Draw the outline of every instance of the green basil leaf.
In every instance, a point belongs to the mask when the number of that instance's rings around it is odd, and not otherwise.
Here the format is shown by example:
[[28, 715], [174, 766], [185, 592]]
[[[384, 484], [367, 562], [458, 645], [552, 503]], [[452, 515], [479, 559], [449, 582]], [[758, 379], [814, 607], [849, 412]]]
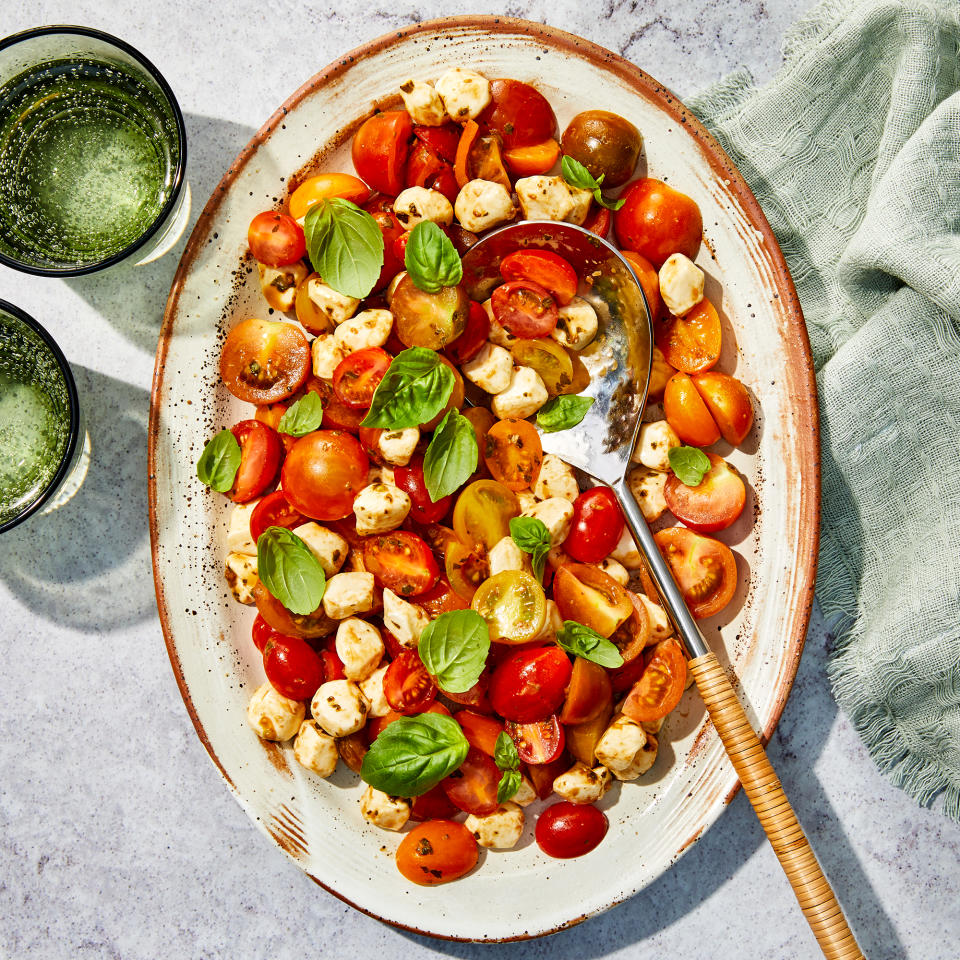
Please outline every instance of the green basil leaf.
[[470, 421], [456, 409], [451, 409], [445, 416], [435, 431], [424, 455], [423, 467], [424, 479], [431, 501], [435, 502], [454, 492], [473, 474], [477, 467], [479, 454], [475, 431]]
[[415, 286], [428, 293], [436, 293], [444, 287], [455, 286], [460, 283], [463, 273], [461, 259], [451, 241], [438, 225], [430, 221], [422, 221], [416, 225], [410, 233], [405, 250], [405, 268]]
[[498, 784], [497, 795], [497, 800], [498, 804], [502, 804], [514, 797], [518, 791], [521, 785], [521, 775], [519, 770], [506, 770], [503, 774]]
[[453, 693], [464, 693], [477, 683], [484, 668], [490, 647], [489, 629], [485, 620], [473, 610], [458, 610], [444, 613], [428, 624], [421, 635], [418, 648], [419, 655], [426, 668], [442, 690]]
[[708, 457], [702, 450], [690, 446], [672, 447], [668, 452], [669, 463], [672, 471], [685, 486], [694, 487], [699, 486], [705, 475], [710, 469], [711, 465]]
[[582, 163], [570, 156], [564, 155], [561, 160], [561, 175], [568, 184], [574, 187], [592, 191], [598, 189], [603, 179], [603, 174], [598, 181]]
[[584, 658], [605, 667], [614, 668], [622, 666], [624, 661], [615, 644], [587, 626], [571, 620], [566, 620], [561, 630], [557, 632], [557, 641], [561, 648], [570, 654]]
[[498, 768], [503, 771], [519, 770], [520, 759], [517, 748], [512, 738], [505, 731], [501, 731], [498, 735], [495, 745], [494, 759]]
[[547, 402], [537, 413], [537, 423], [544, 432], [555, 432], [571, 428], [582, 421], [593, 402], [593, 398], [576, 395], [560, 395]]
[[531, 555], [531, 562], [534, 575], [538, 580], [542, 580], [543, 573], [547, 555], [551, 547], [551, 541], [549, 532], [543, 521], [532, 517], [515, 517], [510, 520], [509, 525], [511, 537], [520, 550]]
[[427, 348], [413, 347], [401, 352], [396, 356], [375, 391], [369, 411], [360, 425], [394, 430], [417, 426], [431, 419], [444, 408], [452, 393], [455, 382], [453, 370], [440, 361], [438, 353]]
[[206, 444], [197, 464], [197, 476], [202, 482], [215, 491], [225, 492], [231, 489], [241, 462], [241, 449], [238, 441], [229, 429], [223, 429]]
[[599, 187], [593, 191], [595, 201], [601, 206], [612, 211], [618, 211], [624, 204], [626, 200], [622, 198], [614, 199], [608, 199], [603, 196]]
[[290, 530], [279, 526], [270, 526], [259, 536], [257, 543], [258, 576], [266, 589], [292, 613], [303, 615], [311, 614], [320, 606], [326, 586], [326, 579], [322, 565], [304, 541]]
[[304, 219], [304, 231], [308, 254], [315, 271], [323, 278], [323, 282], [345, 296], [361, 299], [368, 295], [378, 280], [384, 261], [384, 240], [379, 226], [372, 215], [351, 202], [338, 197], [322, 201], [310, 207]]
[[458, 723], [451, 717], [434, 712], [400, 718], [387, 726], [373, 742], [363, 760], [360, 777], [370, 785], [392, 796], [413, 797], [425, 793], [458, 768], [463, 763], [469, 749], [469, 744]]
[[316, 430], [321, 426], [323, 411], [322, 401], [319, 395], [313, 391], [309, 391], [285, 411], [280, 420], [277, 428], [279, 432], [296, 437], [300, 437]]

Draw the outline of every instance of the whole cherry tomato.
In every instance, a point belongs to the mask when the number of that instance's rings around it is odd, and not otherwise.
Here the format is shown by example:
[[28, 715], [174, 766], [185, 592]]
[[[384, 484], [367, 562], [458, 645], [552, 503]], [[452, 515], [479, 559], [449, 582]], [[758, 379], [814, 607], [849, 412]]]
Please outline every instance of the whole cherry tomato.
[[333, 520], [345, 517], [351, 513], [355, 497], [366, 484], [369, 470], [369, 462], [356, 438], [344, 432], [329, 430], [317, 430], [300, 438], [287, 455], [281, 474], [283, 491], [292, 507], [308, 517], [319, 520]]
[[274, 429], [259, 421], [251, 419], [242, 421], [230, 429], [239, 444], [241, 451], [241, 461], [232, 486], [227, 494], [233, 502], [241, 503], [251, 500], [260, 495], [274, 480], [283, 457], [284, 448], [280, 436]]
[[754, 415], [750, 397], [742, 382], [732, 376], [711, 370], [707, 372], [696, 374], [691, 377], [692, 381], [724, 439], [733, 446], [737, 446], [745, 439], [753, 424]]
[[474, 868], [478, 858], [478, 847], [474, 835], [461, 823], [445, 819], [436, 819], [419, 824], [404, 836], [397, 850], [396, 860], [399, 871], [407, 880], [420, 885], [435, 885], [458, 879]]
[[608, 828], [608, 822], [604, 813], [592, 805], [576, 804], [567, 801], [562, 801], [552, 805], [541, 813], [536, 825], [535, 838], [543, 852], [552, 857], [565, 859], [581, 856], [591, 851], [603, 840]]
[[598, 563], [607, 557], [615, 548], [623, 532], [624, 520], [618, 500], [610, 488], [605, 486], [596, 486], [580, 494], [574, 503], [574, 511], [570, 532], [562, 547], [571, 557], [583, 563]]
[[352, 145], [352, 159], [358, 175], [376, 190], [396, 197], [404, 187], [404, 170], [407, 158], [412, 127], [410, 116], [405, 110], [380, 112], [367, 119], [355, 133]]
[[675, 190], [662, 181], [651, 178], [642, 178], [631, 183], [622, 194], [623, 205], [613, 216], [615, 234], [621, 247], [641, 254], [658, 270], [670, 255], [679, 252], [694, 260], [700, 246], [702, 235], [702, 217], [698, 206], [690, 197]]
[[248, 229], [248, 243], [253, 257], [259, 262], [271, 267], [279, 267], [289, 265], [301, 259], [306, 254], [306, 244], [303, 230], [293, 217], [273, 211], [266, 211], [254, 216]]
[[301, 638], [277, 635], [268, 641], [263, 652], [264, 669], [268, 680], [278, 692], [292, 700], [305, 700], [311, 698], [324, 680], [324, 672], [321, 660], [308, 643]]
[[506, 719], [521, 723], [529, 723], [545, 719], [558, 710], [563, 702], [566, 689], [570, 679], [572, 668], [569, 658], [559, 647], [544, 647], [536, 649], [523, 649], [506, 658], [496, 669], [491, 677], [489, 695], [495, 711]]

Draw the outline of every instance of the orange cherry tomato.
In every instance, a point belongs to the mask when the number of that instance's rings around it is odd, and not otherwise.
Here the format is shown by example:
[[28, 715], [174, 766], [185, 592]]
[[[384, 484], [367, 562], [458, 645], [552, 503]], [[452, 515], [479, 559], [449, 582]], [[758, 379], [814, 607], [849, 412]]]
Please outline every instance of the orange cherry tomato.
[[667, 363], [679, 370], [692, 374], [707, 370], [715, 365], [720, 356], [722, 335], [721, 322], [716, 310], [710, 301], [705, 298], [683, 317], [670, 316], [657, 330], [656, 341]]
[[441, 781], [441, 786], [449, 799], [459, 810], [479, 816], [486, 816], [495, 812], [499, 805], [497, 801], [497, 791], [501, 774], [492, 757], [475, 747], [471, 747], [464, 761], [458, 769]]
[[603, 667], [582, 657], [575, 657], [570, 682], [559, 718], [561, 723], [575, 725], [588, 722], [608, 708], [612, 703], [612, 690], [609, 675]]
[[307, 178], [292, 193], [289, 200], [289, 213], [296, 221], [305, 216], [309, 208], [324, 200], [338, 198], [350, 201], [358, 205], [364, 204], [370, 198], [370, 189], [363, 181], [349, 174], [339, 173], [325, 173]]
[[321, 604], [313, 613], [305, 615], [293, 614], [258, 581], [254, 588], [254, 600], [259, 613], [267, 624], [282, 635], [309, 639], [330, 636], [337, 628], [337, 622], [327, 617]]
[[672, 637], [655, 644], [652, 655], [639, 680], [635, 683], [622, 708], [624, 714], [639, 723], [655, 721], [669, 714], [678, 704], [684, 691], [687, 670], [686, 661], [679, 643]]
[[542, 764], [551, 762], [561, 754], [565, 747], [565, 732], [556, 715], [551, 715], [548, 719], [527, 723], [508, 722], [504, 727], [516, 745], [520, 759], [525, 763]]
[[317, 307], [309, 295], [311, 281], [320, 282], [319, 274], [311, 273], [297, 286], [294, 304], [297, 319], [310, 333], [317, 334], [332, 332], [334, 328], [333, 321]]
[[306, 245], [303, 230], [293, 217], [273, 211], [264, 211], [253, 218], [248, 229], [248, 244], [252, 255], [259, 262], [271, 267], [280, 267], [290, 265], [301, 259], [306, 254]]
[[517, 177], [523, 177], [546, 174], [560, 158], [560, 144], [552, 138], [540, 143], [521, 147], [517, 147], [504, 151], [504, 159], [509, 172]]
[[745, 439], [753, 424], [754, 414], [749, 394], [741, 381], [729, 375], [713, 371], [695, 375], [691, 378], [698, 392], [717, 425], [724, 439], [733, 446], [737, 446]]
[[228, 390], [241, 401], [261, 405], [288, 399], [304, 384], [310, 374], [311, 366], [310, 346], [305, 336], [297, 327], [289, 323], [256, 319], [249, 319], [237, 324], [228, 334], [220, 357], [220, 376]]
[[686, 444], [699, 447], [705, 447], [717, 442], [721, 435], [716, 423], [689, 375], [678, 371], [666, 384], [663, 401], [665, 417], [680, 439]]
[[633, 609], [630, 615], [617, 628], [609, 638], [617, 647], [625, 666], [631, 663], [639, 657], [650, 640], [652, 628], [646, 609], [639, 597], [632, 591], [625, 590], [631, 602]]
[[526, 764], [526, 771], [536, 792], [539, 799], [546, 800], [553, 792], [553, 783], [556, 778], [570, 768], [570, 761], [567, 752], [563, 751], [557, 758], [547, 764]]
[[468, 120], [464, 125], [458, 144], [455, 156], [454, 171], [455, 177], [458, 187], [462, 189], [471, 178], [468, 163], [472, 146], [479, 133], [479, 125], [473, 120]]
[[491, 757], [495, 755], [495, 746], [498, 735], [504, 731], [504, 724], [498, 720], [470, 710], [462, 710], [454, 715], [471, 746], [481, 751]]
[[275, 479], [284, 451], [280, 436], [273, 428], [255, 419], [248, 419], [237, 424], [230, 429], [241, 448], [241, 461], [232, 486], [226, 495], [234, 502], [241, 503], [251, 500], [260, 495]]
[[737, 587], [737, 571], [735, 559], [730, 549], [720, 541], [681, 527], [663, 529], [655, 534], [655, 540], [667, 562], [693, 616], [699, 620], [720, 612], [732, 599]]
[[[363, 729], [368, 743], [372, 743], [383, 731], [387, 726], [406, 715], [391, 708], [387, 713], [381, 717], [371, 718]], [[451, 716], [450, 711], [442, 704], [435, 700], [420, 713], [434, 713]], [[397, 652], [395, 659], [404, 652], [404, 648], [400, 648]], [[393, 636], [388, 632], [384, 632], [385, 639]]]
[[538, 478], [543, 457], [540, 437], [533, 425], [525, 420], [508, 419], [498, 421], [492, 425], [486, 434], [482, 455], [494, 479], [513, 491], [531, 489]]
[[369, 408], [376, 390], [390, 366], [393, 358], [385, 351], [377, 346], [355, 351], [340, 361], [334, 371], [332, 382], [334, 390], [341, 401], [351, 408], [364, 410]]
[[654, 346], [652, 352], [651, 370], [648, 388], [648, 401], [662, 398], [667, 382], [676, 372], [675, 368], [668, 364], [659, 348]]
[[605, 637], [610, 637], [620, 625], [630, 617], [634, 608], [626, 589], [597, 567], [585, 564], [563, 563], [556, 571], [553, 583], [553, 595], [563, 619], [575, 621], [589, 627]]
[[576, 294], [578, 283], [577, 273], [567, 261], [553, 252], [544, 250], [520, 250], [505, 256], [500, 265], [500, 273], [505, 281], [527, 280], [539, 285], [553, 295], [560, 305], [568, 305]]
[[659, 287], [659, 281], [658, 272], [646, 258], [630, 250], [622, 250], [621, 254], [631, 266], [636, 274], [646, 298], [653, 322], [658, 321], [663, 311], [663, 305]]
[[319, 430], [308, 434], [298, 440], [288, 453], [281, 472], [282, 488], [291, 506], [305, 516], [318, 520], [338, 520], [352, 513], [354, 498], [366, 484], [369, 470], [369, 462], [356, 438], [342, 431]]
[[469, 603], [452, 589], [445, 576], [439, 575], [434, 586], [417, 596], [417, 604], [423, 608], [432, 619], [439, 617], [442, 613], [469, 608]]
[[480, 120], [499, 134], [505, 149], [540, 144], [555, 137], [558, 131], [556, 117], [547, 99], [535, 88], [529, 84], [511, 79], [498, 79], [491, 82], [491, 102], [481, 115]]
[[558, 318], [558, 311], [556, 301], [550, 293], [538, 284], [526, 280], [505, 282], [493, 291], [491, 302], [495, 320], [510, 333], [517, 337], [526, 338], [547, 337], [555, 329]]
[[716, 455], [707, 453], [711, 466], [699, 485], [693, 487], [686, 486], [674, 473], [668, 476], [664, 489], [664, 496], [668, 509], [680, 520], [689, 527], [700, 532], [712, 532], [729, 527], [742, 513], [745, 503], [745, 484], [734, 469], [724, 460]]
[[341, 400], [330, 382], [311, 376], [306, 385], [306, 389], [317, 394], [321, 398], [323, 411], [322, 428], [330, 430], [341, 430], [354, 434], [358, 434], [359, 426], [366, 414], [366, 409], [350, 407]]
[[437, 697], [438, 688], [422, 662], [416, 649], [404, 649], [389, 665], [383, 679], [383, 689], [385, 698], [392, 709], [404, 715], [409, 715], [424, 712]]
[[431, 589], [437, 582], [439, 572], [435, 559], [423, 538], [406, 530], [396, 530], [385, 534], [375, 535], [365, 541], [363, 551], [365, 569], [374, 575], [376, 583], [406, 598], [420, 595]]
[[[478, 451], [483, 451], [485, 447], [486, 435], [489, 429], [498, 420], [488, 408], [471, 406], [462, 411], [463, 415], [469, 420], [474, 428]], [[469, 482], [479, 479], [489, 479], [491, 475], [482, 455], [478, 459], [477, 469]]]
[[[591, 767], [596, 763], [595, 751], [601, 737], [608, 727], [613, 711], [612, 699], [593, 719], [577, 724], [573, 724], [566, 726], [567, 749], [574, 758]], [[627, 690], [632, 683], [623, 688]]]
[[444, 559], [444, 568], [451, 587], [465, 601], [472, 602], [477, 590], [489, 577], [489, 564], [486, 551], [482, 545], [476, 544], [470, 547], [455, 539], [447, 548]]
[[408, 881], [420, 885], [435, 885], [458, 879], [474, 868], [478, 858], [478, 847], [474, 835], [461, 823], [446, 819], [428, 820], [413, 828], [402, 840], [397, 850], [396, 860], [399, 871]]
[[702, 217], [698, 206], [690, 197], [675, 190], [662, 181], [651, 178], [642, 178], [628, 185], [621, 197], [625, 203], [613, 216], [615, 234], [621, 247], [641, 254], [658, 270], [669, 256], [678, 252], [695, 259], [702, 237]]
[[358, 175], [375, 190], [395, 196], [404, 188], [404, 172], [412, 129], [412, 120], [405, 110], [376, 113], [364, 122], [354, 136], [352, 144], [352, 160]]
[[485, 135], [481, 133], [472, 143], [468, 160], [468, 169], [471, 179], [481, 179], [499, 184], [509, 191], [513, 188], [503, 160], [500, 142], [496, 135]]

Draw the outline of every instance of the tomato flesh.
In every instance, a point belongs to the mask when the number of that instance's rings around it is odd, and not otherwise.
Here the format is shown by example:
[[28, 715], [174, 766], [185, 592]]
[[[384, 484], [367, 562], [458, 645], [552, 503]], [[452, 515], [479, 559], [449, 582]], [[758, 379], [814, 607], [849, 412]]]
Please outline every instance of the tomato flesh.
[[494, 479], [513, 491], [527, 490], [533, 486], [538, 478], [543, 458], [542, 443], [536, 429], [526, 420], [506, 419], [495, 422], [486, 433], [484, 445], [481, 449], [483, 458]]
[[713, 304], [708, 299], [703, 299], [682, 317], [671, 316], [658, 328], [656, 342], [668, 364], [677, 369], [692, 374], [708, 370], [716, 364], [719, 358], [722, 344], [722, 328], [720, 318]]
[[470, 710], [461, 710], [454, 715], [470, 745], [492, 758], [495, 753], [495, 747], [498, 736], [504, 731], [504, 724], [489, 716]]
[[367, 409], [370, 405], [377, 387], [389, 368], [392, 361], [390, 354], [378, 347], [360, 349], [348, 355], [337, 365], [332, 378], [333, 388], [342, 402], [354, 409]]
[[372, 536], [365, 541], [363, 550], [364, 564], [368, 572], [372, 573], [377, 584], [384, 588], [388, 588], [403, 597], [419, 596], [432, 588], [439, 578], [439, 570], [430, 549], [421, 536], [405, 530], [396, 530], [386, 534]]
[[471, 747], [464, 761], [458, 769], [441, 781], [441, 785], [448, 798], [459, 810], [479, 816], [487, 816], [495, 812], [498, 806], [497, 797], [497, 789], [501, 775], [492, 757], [475, 747]]
[[609, 825], [605, 814], [594, 806], [562, 801], [552, 805], [542, 812], [536, 823], [535, 837], [538, 844], [545, 854], [555, 858], [568, 859], [584, 855], [597, 847], [606, 834]]
[[508, 657], [496, 668], [491, 677], [489, 695], [495, 711], [506, 719], [521, 723], [529, 723], [546, 719], [560, 708], [570, 679], [572, 668], [569, 658], [559, 647], [545, 647], [532, 650], [520, 650]]
[[697, 487], [686, 486], [674, 473], [668, 476], [664, 489], [664, 496], [668, 509], [680, 520], [689, 527], [700, 532], [711, 532], [727, 528], [738, 519], [744, 509], [746, 492], [744, 482], [729, 464], [717, 455], [708, 453], [710, 468]]
[[285, 459], [281, 473], [283, 491], [291, 506], [305, 516], [318, 520], [336, 520], [351, 514], [355, 497], [366, 484], [369, 470], [369, 462], [357, 439], [345, 432], [329, 430], [318, 430], [304, 436], [295, 443]]
[[395, 196], [404, 188], [404, 172], [412, 129], [412, 122], [406, 110], [381, 112], [367, 119], [356, 132], [352, 144], [352, 160], [358, 175], [375, 190]]
[[516, 337], [524, 338], [547, 337], [555, 329], [558, 318], [558, 311], [556, 302], [552, 295], [540, 285], [527, 280], [517, 280], [504, 283], [494, 290], [492, 296], [492, 307], [495, 318], [499, 324]]
[[233, 502], [242, 503], [253, 499], [261, 494], [274, 481], [284, 453], [284, 447], [279, 434], [274, 429], [259, 421], [253, 419], [242, 421], [230, 429], [239, 444], [241, 451], [241, 461], [232, 486], [227, 494]]
[[563, 544], [563, 548], [571, 557], [583, 563], [599, 563], [614, 550], [623, 532], [624, 520], [618, 500], [612, 490], [605, 486], [597, 486], [581, 493], [574, 503], [574, 511], [569, 534]]
[[450, 164], [454, 163], [461, 132], [457, 124], [450, 122], [434, 127], [422, 125], [413, 125], [413, 135], [425, 144], [442, 160]]
[[656, 721], [670, 713], [678, 704], [684, 691], [687, 668], [680, 644], [672, 637], [657, 643], [640, 677], [635, 683], [621, 709], [624, 714], [639, 723]]
[[461, 823], [446, 819], [434, 819], [418, 825], [403, 837], [396, 854], [396, 860], [399, 871], [408, 881], [420, 885], [435, 885], [458, 879], [474, 868], [478, 858], [478, 847], [474, 835]]
[[220, 358], [220, 376], [228, 390], [240, 400], [257, 405], [269, 404], [288, 399], [304, 384], [310, 374], [311, 362], [310, 345], [301, 331], [291, 323], [249, 319], [236, 325], [227, 335]]
[[253, 218], [248, 229], [248, 244], [254, 258], [259, 262], [271, 267], [287, 266], [300, 260], [306, 253], [306, 244], [303, 230], [293, 217], [273, 211], [264, 211]]
[[468, 318], [464, 331], [444, 348], [444, 352], [453, 363], [460, 365], [470, 360], [478, 353], [489, 337], [490, 329], [490, 321], [489, 316], [481, 304], [471, 301], [469, 307]]
[[438, 690], [415, 649], [404, 649], [389, 665], [383, 679], [384, 696], [391, 708], [404, 715], [410, 715], [422, 712], [435, 700]]
[[539, 764], [549, 763], [561, 755], [565, 746], [564, 730], [555, 714], [546, 719], [529, 723], [508, 722], [505, 726], [506, 731], [514, 741], [520, 758], [524, 763]]
[[737, 584], [737, 574], [735, 558], [727, 546], [714, 538], [680, 527], [673, 527], [656, 532], [654, 539], [667, 562], [693, 616], [699, 619], [711, 616], [721, 611], [732, 600]]
[[304, 523], [307, 519], [292, 507], [284, 494], [280, 489], [265, 496], [254, 509], [250, 518], [250, 534], [255, 544], [260, 536], [269, 526], [280, 526], [291, 530]]
[[452, 495], [443, 497], [435, 502], [431, 500], [425, 481], [423, 470], [423, 455], [418, 453], [413, 456], [407, 466], [393, 468], [396, 485], [410, 497], [411, 503], [410, 518], [420, 524], [437, 523], [448, 513], [452, 502]]
[[611, 678], [604, 667], [582, 657], [575, 657], [570, 682], [559, 719], [564, 724], [576, 725], [590, 721], [610, 706], [612, 702]]
[[605, 637], [610, 637], [619, 626], [630, 617], [634, 609], [627, 592], [622, 586], [597, 567], [583, 564], [564, 563], [556, 571], [553, 583], [554, 599], [564, 620], [572, 620], [591, 628]]
[[447, 796], [439, 784], [425, 793], [411, 799], [410, 819], [416, 821], [425, 821], [450, 818], [458, 813], [457, 809]]
[[301, 638], [278, 635], [268, 641], [263, 652], [263, 665], [268, 680], [278, 692], [292, 700], [305, 700], [311, 698], [324, 680], [324, 673], [322, 661], [307, 642]]
[[560, 305], [568, 305], [576, 294], [579, 280], [576, 272], [569, 262], [551, 251], [539, 250], [521, 250], [510, 254], [503, 259], [500, 265], [500, 273], [505, 281], [530, 281], [549, 291]]

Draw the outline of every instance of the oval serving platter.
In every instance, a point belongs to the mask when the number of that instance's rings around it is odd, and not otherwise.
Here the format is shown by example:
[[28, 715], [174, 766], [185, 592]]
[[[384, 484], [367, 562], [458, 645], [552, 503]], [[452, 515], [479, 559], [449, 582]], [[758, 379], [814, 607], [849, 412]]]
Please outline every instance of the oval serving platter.
[[158, 345], [149, 430], [150, 527], [159, 613], [174, 672], [197, 733], [237, 799], [256, 824], [317, 883], [365, 913], [416, 932], [463, 940], [505, 940], [537, 936], [570, 926], [631, 896], [660, 875], [717, 819], [739, 784], [694, 689], [666, 721], [656, 766], [638, 781], [615, 786], [601, 803], [610, 821], [609, 834], [595, 852], [576, 860], [550, 860], [532, 841], [532, 816], [518, 849], [482, 852], [480, 867], [464, 879], [437, 889], [412, 886], [402, 878], [392, 860], [399, 837], [364, 823], [359, 812], [360, 780], [343, 766], [327, 781], [298, 766], [289, 747], [261, 742], [246, 724], [246, 702], [264, 676], [249, 634], [255, 610], [235, 603], [222, 574], [230, 502], [205, 490], [194, 474], [197, 457], [213, 432], [250, 414], [219, 382], [218, 357], [225, 332], [236, 320], [267, 313], [246, 246], [246, 226], [257, 212], [275, 206], [295, 173], [314, 168], [351, 170], [349, 151], [351, 133], [376, 107], [395, 102], [398, 85], [410, 76], [434, 79], [452, 64], [535, 83], [554, 105], [561, 128], [581, 109], [602, 108], [628, 116], [645, 134], [644, 169], [694, 197], [703, 212], [706, 238], [697, 261], [707, 272], [707, 294], [722, 313], [725, 345], [719, 368], [739, 376], [753, 392], [758, 419], [742, 450], [723, 450], [748, 481], [748, 505], [740, 521], [721, 535], [736, 553], [741, 584], [730, 612], [702, 623], [707, 640], [739, 677], [741, 698], [765, 741], [773, 732], [795, 676], [811, 608], [818, 535], [819, 471], [815, 385], [806, 332], [792, 282], [769, 225], [745, 182], [720, 147], [677, 98], [642, 71], [611, 52], [559, 30], [522, 20], [477, 16], [413, 24], [352, 51], [307, 82], [269, 119], [222, 178], [193, 231], [171, 289]]

